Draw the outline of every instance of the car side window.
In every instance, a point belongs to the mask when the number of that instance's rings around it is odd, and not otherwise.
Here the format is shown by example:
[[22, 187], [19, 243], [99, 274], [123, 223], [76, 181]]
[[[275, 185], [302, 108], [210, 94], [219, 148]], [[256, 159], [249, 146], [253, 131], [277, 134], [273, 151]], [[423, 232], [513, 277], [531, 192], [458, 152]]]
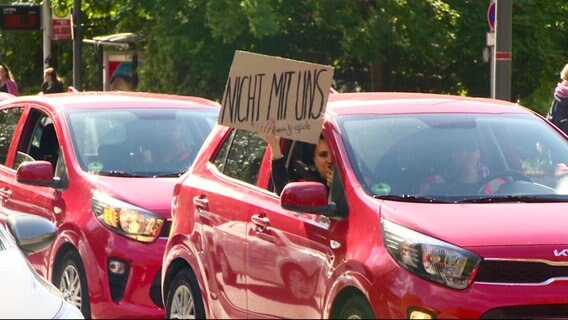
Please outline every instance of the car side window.
[[299, 141], [292, 141], [290, 149], [287, 155], [287, 168], [290, 181], [317, 180], [319, 176], [319, 174], [317, 170], [313, 159], [316, 146], [315, 144], [307, 143]]
[[29, 124], [26, 126], [28, 133], [24, 132], [18, 150], [18, 152], [12, 168], [17, 169], [22, 162], [34, 160], [44, 160], [50, 162], [55, 170], [59, 154], [59, 143], [52, 120], [46, 114], [36, 111], [28, 120]]
[[228, 152], [236, 132], [236, 130], [233, 130], [221, 146], [220, 150], [218, 152], [212, 162], [220, 172], [223, 172], [224, 170]]
[[[257, 133], [243, 130], [235, 130], [232, 138], [227, 139], [219, 152], [213, 162], [223, 174], [250, 184], [256, 184], [262, 160], [266, 147], [266, 143], [259, 137]], [[228, 149], [228, 153], [223, 151]]]
[[10, 144], [12, 139], [18, 122], [23, 112], [23, 107], [16, 107], [14, 108], [4, 109], [0, 111], [0, 164], [4, 164], [6, 160]]

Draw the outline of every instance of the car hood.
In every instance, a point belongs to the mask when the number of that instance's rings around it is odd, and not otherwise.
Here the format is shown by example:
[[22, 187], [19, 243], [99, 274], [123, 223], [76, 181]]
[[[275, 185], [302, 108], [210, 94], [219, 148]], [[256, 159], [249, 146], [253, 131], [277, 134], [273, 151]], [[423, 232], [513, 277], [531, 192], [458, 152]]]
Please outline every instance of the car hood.
[[156, 213], [166, 218], [170, 218], [171, 202], [174, 187], [178, 178], [133, 178], [98, 176], [93, 176], [92, 180], [94, 185], [94, 189], [104, 192], [118, 199]]
[[382, 217], [389, 220], [419, 232], [462, 247], [511, 246], [568, 245], [568, 214], [566, 214], [567, 203], [505, 203], [483, 204], [427, 204], [384, 201], [381, 206]]
[[3, 318], [49, 319], [54, 318], [57, 314], [63, 303], [62, 297], [58, 290], [52, 285], [38, 276], [29, 265], [23, 256], [16, 247], [11, 247], [6, 250], [0, 251], [0, 283], [2, 284], [0, 292], [0, 299], [2, 307], [1, 313]]

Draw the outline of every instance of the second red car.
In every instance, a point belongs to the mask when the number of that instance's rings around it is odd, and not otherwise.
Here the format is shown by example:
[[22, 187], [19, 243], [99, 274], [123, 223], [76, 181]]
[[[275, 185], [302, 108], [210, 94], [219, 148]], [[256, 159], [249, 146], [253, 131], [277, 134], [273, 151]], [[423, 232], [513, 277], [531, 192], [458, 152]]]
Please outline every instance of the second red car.
[[[515, 104], [496, 100], [443, 95], [400, 93], [339, 93], [330, 95], [322, 131], [328, 149], [314, 148], [302, 142], [280, 139], [283, 158], [272, 159], [270, 150], [257, 133], [220, 126], [213, 131], [191, 169], [175, 187], [172, 217], [172, 230], [163, 260], [162, 289], [168, 317], [340, 319], [529, 318], [562, 318], [568, 316], [568, 214], [568, 144], [566, 136], [539, 115]], [[321, 181], [308, 181], [306, 172], [319, 172], [319, 158], [329, 155], [335, 172], [328, 190]], [[284, 161], [289, 181], [280, 194], [271, 171], [275, 169], [276, 161]]]

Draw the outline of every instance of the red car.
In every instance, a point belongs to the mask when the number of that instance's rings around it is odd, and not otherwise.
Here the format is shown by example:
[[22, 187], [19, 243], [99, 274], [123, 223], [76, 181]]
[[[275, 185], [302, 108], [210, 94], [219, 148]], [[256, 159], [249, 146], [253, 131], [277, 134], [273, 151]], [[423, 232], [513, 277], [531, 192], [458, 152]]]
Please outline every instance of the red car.
[[172, 208], [172, 228], [163, 259], [162, 291], [167, 317], [322, 319], [327, 318], [399, 318], [422, 319], [445, 318], [558, 318], [568, 316], [568, 174], [568, 137], [538, 114], [516, 104], [490, 99], [414, 93], [338, 93], [330, 95], [322, 131], [329, 147], [334, 169], [333, 179], [328, 191], [324, 183], [299, 179], [315, 156], [304, 142], [279, 139], [290, 179], [280, 194], [273, 191], [270, 150], [256, 133], [219, 126], [214, 129], [190, 169], [175, 186]]
[[70, 302], [80, 308], [86, 318], [165, 318], [160, 289], [161, 262], [170, 226], [171, 197], [175, 183], [191, 164], [199, 148], [216, 123], [219, 107], [217, 103], [202, 98], [142, 93], [70, 93], [18, 97], [0, 102], [0, 162], [0, 197], [6, 212], [19, 211], [42, 216], [55, 223], [58, 228], [57, 238], [49, 249], [27, 257], [36, 270], [56, 285]]

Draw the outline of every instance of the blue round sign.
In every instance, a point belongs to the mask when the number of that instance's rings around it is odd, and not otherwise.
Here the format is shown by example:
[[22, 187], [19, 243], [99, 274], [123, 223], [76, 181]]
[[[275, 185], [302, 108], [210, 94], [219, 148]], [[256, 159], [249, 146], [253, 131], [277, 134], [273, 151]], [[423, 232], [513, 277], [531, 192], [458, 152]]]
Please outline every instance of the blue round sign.
[[495, 23], [496, 7], [495, 2], [491, 2], [488, 9], [487, 16], [488, 23], [492, 31], [493, 30], [495, 29]]

